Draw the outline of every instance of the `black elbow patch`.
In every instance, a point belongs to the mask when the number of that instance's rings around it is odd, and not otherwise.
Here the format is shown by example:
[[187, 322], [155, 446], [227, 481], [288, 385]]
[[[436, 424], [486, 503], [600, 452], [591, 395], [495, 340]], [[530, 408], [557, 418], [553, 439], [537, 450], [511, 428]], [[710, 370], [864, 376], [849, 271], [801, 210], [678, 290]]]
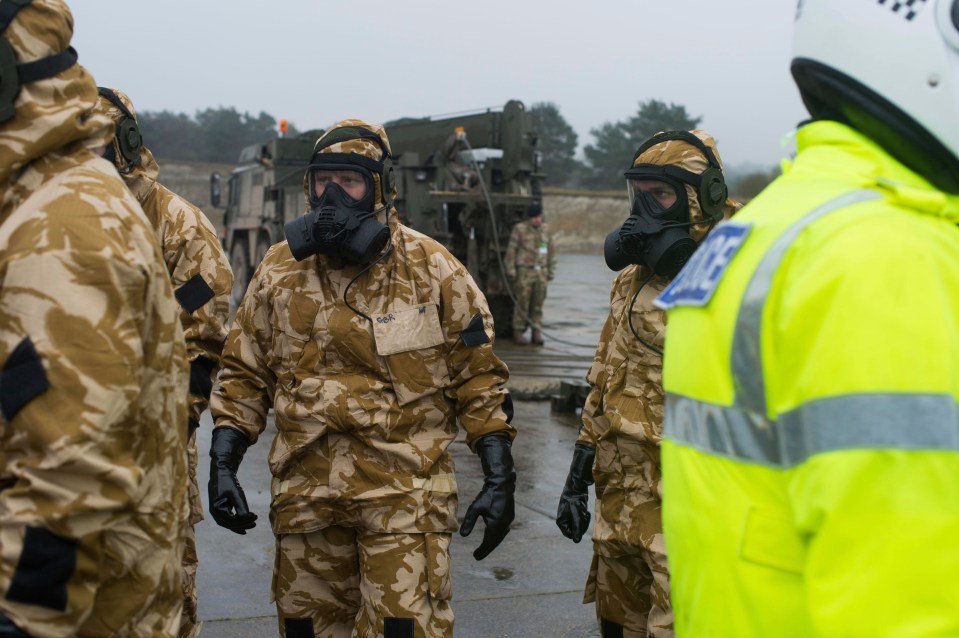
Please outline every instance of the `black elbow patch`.
[[43, 528], [27, 527], [22, 550], [5, 599], [15, 602], [38, 606], [59, 611], [65, 611], [67, 607], [67, 584], [76, 569], [78, 541], [74, 539], [63, 537]]
[[28, 335], [16, 347], [5, 362], [0, 373], [0, 409], [5, 419], [9, 422], [18, 414], [20, 410], [50, 387], [50, 385], [39, 354]]
[[315, 634], [313, 628], [312, 620], [308, 618], [284, 618], [284, 630], [286, 638], [314, 638]]
[[189, 392], [194, 395], [201, 396], [208, 400], [212, 390], [213, 382], [212, 377], [214, 368], [216, 363], [208, 358], [200, 356], [191, 363], [190, 368]]
[[482, 314], [476, 314], [471, 320], [468, 326], [460, 334], [460, 338], [465, 345], [469, 347], [477, 346], [485, 343], [489, 343], [490, 339], [485, 330]]
[[190, 279], [178, 288], [174, 293], [177, 300], [181, 306], [186, 312], [191, 314], [215, 297], [215, 293], [199, 273]]
[[414, 638], [414, 626], [412, 618], [384, 617], [384, 638]]

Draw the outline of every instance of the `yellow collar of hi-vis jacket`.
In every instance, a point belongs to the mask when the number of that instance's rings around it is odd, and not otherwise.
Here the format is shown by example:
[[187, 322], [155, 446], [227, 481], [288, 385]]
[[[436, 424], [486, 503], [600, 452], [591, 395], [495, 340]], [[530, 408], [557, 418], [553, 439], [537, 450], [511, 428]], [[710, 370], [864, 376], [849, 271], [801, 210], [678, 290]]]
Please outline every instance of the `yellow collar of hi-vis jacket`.
[[873, 141], [848, 126], [832, 121], [815, 121], [797, 130], [797, 162], [784, 162], [784, 173], [794, 173], [793, 177], [821, 179], [823, 175], [835, 175], [854, 187], [879, 189], [890, 202], [913, 210], [959, 223], [959, 195], [942, 192], [894, 158]]

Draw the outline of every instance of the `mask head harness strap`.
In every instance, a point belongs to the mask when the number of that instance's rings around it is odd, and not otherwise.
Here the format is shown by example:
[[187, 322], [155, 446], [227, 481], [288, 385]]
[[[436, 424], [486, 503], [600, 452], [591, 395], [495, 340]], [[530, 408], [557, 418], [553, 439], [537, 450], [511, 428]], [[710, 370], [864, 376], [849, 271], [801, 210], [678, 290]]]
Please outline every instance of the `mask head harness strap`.
[[98, 87], [98, 94], [106, 99], [119, 109], [124, 118], [115, 126], [115, 135], [116, 145], [123, 165], [118, 167], [118, 172], [126, 174], [141, 164], [140, 151], [143, 145], [142, 136], [134, 116], [119, 98], [113, 90], [103, 87]]
[[[73, 66], [77, 61], [77, 53], [72, 46], [65, 51], [28, 63], [18, 63], [13, 47], [7, 39], [0, 36], [0, 124], [15, 117], [15, 101], [23, 84], [53, 77]], [[3, 0], [0, 4], [0, 34], [5, 31], [21, 9], [30, 4], [31, 0]]]
[[[313, 153], [308, 170], [312, 173], [314, 169], [335, 168], [349, 169], [358, 166], [380, 176], [381, 200], [388, 210], [392, 205], [392, 192], [395, 187], [395, 179], [391, 154], [381, 138], [373, 132], [365, 128], [356, 126], [345, 126], [330, 131], [320, 140]], [[355, 139], [365, 139], [375, 142], [382, 150], [382, 161], [377, 161], [357, 153], [320, 153], [321, 150], [338, 143]], [[315, 205], [316, 196], [311, 184], [310, 199]]]
[[678, 167], [669, 165], [642, 164], [632, 167], [623, 174], [628, 179], [655, 179], [659, 177], [673, 178], [689, 184], [697, 189], [699, 203], [704, 215], [713, 221], [719, 221], [723, 216], [723, 207], [728, 196], [728, 190], [721, 167], [711, 149], [698, 137], [687, 131], [668, 131], [653, 136], [638, 149], [633, 157], [633, 163], [649, 148], [670, 140], [681, 140], [697, 148], [708, 161], [709, 167], [699, 175]]

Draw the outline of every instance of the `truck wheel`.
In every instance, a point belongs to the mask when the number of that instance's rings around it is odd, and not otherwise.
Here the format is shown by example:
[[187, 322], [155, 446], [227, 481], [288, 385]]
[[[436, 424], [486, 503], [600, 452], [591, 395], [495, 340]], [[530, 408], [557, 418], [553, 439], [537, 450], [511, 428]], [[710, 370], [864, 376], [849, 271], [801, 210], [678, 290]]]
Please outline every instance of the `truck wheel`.
[[510, 297], [504, 294], [493, 294], [488, 297], [488, 304], [493, 317], [496, 336], [505, 337], [512, 334], [512, 318], [515, 305]]
[[245, 238], [236, 240], [233, 245], [230, 255], [230, 261], [234, 279], [231, 297], [231, 304], [234, 309], [239, 306], [247, 289], [251, 275], [250, 270], [248, 252], [248, 245]]

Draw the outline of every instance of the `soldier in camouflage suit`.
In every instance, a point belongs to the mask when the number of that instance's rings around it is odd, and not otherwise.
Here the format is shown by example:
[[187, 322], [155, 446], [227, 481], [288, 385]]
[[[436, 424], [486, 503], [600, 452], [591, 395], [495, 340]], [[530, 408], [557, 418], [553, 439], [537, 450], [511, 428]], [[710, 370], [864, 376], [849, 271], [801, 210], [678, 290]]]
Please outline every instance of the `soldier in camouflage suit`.
[[101, 88], [96, 111], [106, 115], [115, 123], [117, 134], [105, 151], [142, 207], [157, 235], [180, 309], [180, 321], [184, 331], [190, 368], [188, 439], [190, 517], [185, 528], [183, 571], [184, 607], [179, 637], [192, 638], [198, 634], [196, 588], [197, 556], [194, 527], [203, 517], [203, 508], [196, 477], [197, 450], [195, 433], [202, 413], [207, 407], [225, 338], [229, 312], [229, 298], [232, 288], [232, 272], [215, 230], [201, 210], [157, 182], [159, 168], [150, 150], [142, 144], [133, 104], [127, 95], [119, 90]]
[[546, 297], [548, 282], [554, 279], [556, 267], [556, 255], [552, 237], [543, 221], [541, 202], [533, 202], [528, 208], [526, 221], [514, 225], [504, 258], [506, 274], [512, 282], [516, 303], [513, 316], [513, 341], [518, 345], [528, 344], [524, 333], [528, 324], [532, 326], [531, 341], [534, 345], [544, 345], [541, 329], [543, 306]]
[[[508, 370], [492, 350], [493, 322], [483, 295], [462, 264], [437, 242], [397, 223], [389, 160], [389, 142], [382, 127], [348, 119], [333, 126], [318, 141], [304, 181], [311, 213], [287, 225], [287, 241], [273, 246], [258, 268], [239, 308], [224, 351], [222, 371], [210, 404], [216, 423], [211, 453], [210, 510], [217, 523], [242, 534], [255, 523], [234, 475], [248, 444], [254, 443], [267, 425], [267, 412], [273, 407], [277, 430], [269, 460], [273, 478], [270, 517], [276, 541], [273, 595], [277, 604], [280, 635], [292, 638], [337, 636], [436, 637], [453, 635], [449, 544], [456, 525], [457, 491], [453, 460], [448, 449], [462, 426], [468, 445], [479, 454], [487, 481], [467, 512], [459, 533], [468, 535], [480, 515], [487, 522], [484, 540], [473, 556], [481, 560], [505, 537], [513, 517], [514, 474], [510, 452], [512, 406], [506, 386]], [[359, 238], [378, 237], [384, 242], [366, 250]]]
[[[176, 636], [182, 602], [180, 579], [183, 523], [187, 516], [186, 441], [186, 355], [173, 292], [153, 230], [113, 167], [93, 152], [108, 142], [113, 128], [108, 118], [95, 114], [96, 84], [68, 48], [74, 27], [71, 13], [61, 0], [35, 0], [26, 6], [3, 2], [0, 27], [0, 96], [21, 76], [8, 101], [0, 100], [0, 441], [0, 633], [5, 636], [64, 637]], [[36, 61], [43, 67], [38, 76], [24, 64]]]
[[[653, 301], [675, 276], [676, 271], [660, 274], [649, 265], [633, 261], [614, 280], [611, 290], [611, 306], [588, 377], [591, 388], [582, 415], [582, 426], [575, 447], [573, 460], [558, 510], [557, 522], [564, 535], [578, 542], [586, 531], [590, 518], [587, 501], [588, 487], [595, 479], [596, 521], [593, 532], [593, 559], [583, 603], [594, 602], [603, 638], [673, 637], [667, 562], [662, 534], [660, 445], [664, 412], [664, 395], [662, 387], [662, 350], [665, 333], [665, 312], [653, 306]], [[741, 206], [726, 196], [725, 187], [714, 192], [713, 216], [704, 215], [700, 191], [694, 184], [712, 164], [701, 149], [683, 139], [675, 139], [660, 133], [641, 147], [627, 176], [634, 171], [653, 175], [630, 183], [630, 190], [649, 192], [665, 210], [688, 210], [683, 232], [698, 244], [720, 218], [727, 218]], [[691, 131], [714, 156], [715, 167], [722, 168], [713, 138], [703, 131]]]

